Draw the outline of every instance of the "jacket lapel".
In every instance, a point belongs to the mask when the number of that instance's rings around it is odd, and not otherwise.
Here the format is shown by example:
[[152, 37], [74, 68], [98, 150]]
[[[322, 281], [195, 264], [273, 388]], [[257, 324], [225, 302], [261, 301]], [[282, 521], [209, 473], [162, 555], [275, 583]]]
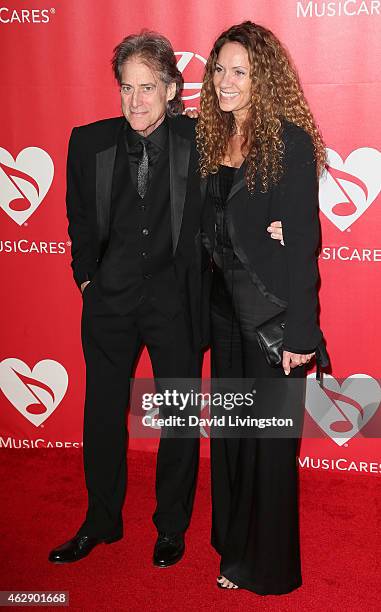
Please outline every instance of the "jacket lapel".
[[175, 253], [178, 243], [182, 223], [185, 200], [187, 186], [188, 172], [191, 145], [190, 141], [184, 138], [177, 133], [174, 128], [173, 122], [169, 120], [169, 154], [170, 176], [171, 224], [172, 222], [172, 232], [173, 254]]
[[119, 135], [125, 121], [124, 117], [120, 117], [120, 122], [116, 123], [114, 134], [110, 137], [111, 146], [96, 153], [96, 201], [97, 221], [100, 245], [102, 251], [106, 244], [109, 236], [112, 186], [113, 175]]
[[97, 220], [100, 244], [102, 246], [107, 240], [109, 232], [110, 215], [112, 182], [117, 147], [117, 143], [111, 147], [96, 154], [96, 198]]
[[234, 180], [229, 194], [227, 200], [227, 202], [231, 200], [238, 192], [246, 186], [245, 174], [246, 170], [246, 163], [245, 160], [235, 174]]

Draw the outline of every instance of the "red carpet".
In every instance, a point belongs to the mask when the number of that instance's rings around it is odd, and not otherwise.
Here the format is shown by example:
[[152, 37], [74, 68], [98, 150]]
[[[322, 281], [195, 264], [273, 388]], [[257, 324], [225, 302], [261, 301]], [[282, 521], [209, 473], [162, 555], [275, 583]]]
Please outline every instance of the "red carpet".
[[0, 501], [2, 530], [0, 546], [0, 590], [65, 590], [70, 592], [70, 610], [142, 610], [146, 611], [215, 610], [245, 610], [323, 612], [365, 611], [370, 612], [381, 610], [381, 489], [379, 479], [373, 476], [346, 475], [340, 476], [310, 471], [301, 473], [301, 527], [304, 585], [291, 595], [262, 597], [243, 591], [220, 591], [214, 585], [218, 569], [218, 558], [209, 545], [210, 516], [209, 463], [206, 458], [201, 460], [198, 490], [192, 523], [188, 533], [186, 555], [180, 564], [170, 569], [155, 569], [150, 563], [156, 533], [150, 519], [154, 508], [154, 454], [135, 451], [129, 453], [129, 488], [125, 509], [125, 538], [111, 546], [101, 545], [90, 556], [76, 564], [56, 566], [47, 563], [48, 550], [73, 535], [84, 515], [85, 501], [80, 451], [32, 450], [1, 450], [1, 481]]

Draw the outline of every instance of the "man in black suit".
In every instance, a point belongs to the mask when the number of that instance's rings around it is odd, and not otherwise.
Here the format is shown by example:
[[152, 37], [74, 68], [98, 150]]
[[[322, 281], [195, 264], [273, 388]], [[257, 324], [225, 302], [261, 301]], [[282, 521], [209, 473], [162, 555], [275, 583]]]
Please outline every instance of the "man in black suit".
[[[108, 119], [74, 129], [69, 143], [67, 186], [67, 207], [72, 248], [74, 277], [83, 294], [82, 336], [86, 367], [86, 393], [84, 427], [84, 464], [88, 494], [88, 508], [86, 518], [75, 537], [50, 553], [50, 561], [60, 563], [80, 560], [101, 542], [114, 542], [122, 537], [122, 508], [126, 485], [126, 464], [125, 455], [127, 438], [125, 414], [129, 396], [129, 381], [142, 346], [147, 345], [155, 378], [200, 378], [202, 339], [202, 309], [208, 305], [202, 298], [202, 255], [200, 235], [201, 196], [197, 167], [198, 159], [194, 137], [194, 122], [178, 114], [183, 109], [180, 94], [182, 82], [172, 47], [164, 37], [150, 33], [125, 38], [114, 51], [113, 68], [120, 86], [123, 117]], [[184, 533], [189, 523], [194, 495], [198, 461], [198, 439], [161, 438], [158, 452], [156, 482], [157, 504], [153, 519], [159, 533], [154, 553], [154, 565], [165, 567], [179, 561], [184, 551]]]
[[[87, 556], [96, 545], [118, 541], [123, 536], [122, 509], [126, 486], [126, 409], [129, 397], [129, 382], [142, 346], [147, 346], [156, 379], [200, 378], [202, 348], [206, 343], [203, 330], [208, 319], [208, 298], [209, 259], [203, 252], [200, 233], [202, 201], [193, 121], [180, 115], [182, 79], [170, 41], [159, 35], [147, 32], [125, 38], [114, 50], [113, 69], [120, 87], [123, 117], [108, 119], [74, 129], [69, 144], [67, 182], [67, 209], [72, 249], [74, 278], [83, 295], [82, 337], [86, 366], [86, 391], [83, 444], [85, 476], [88, 493], [88, 508], [85, 520], [75, 537], [50, 552], [49, 561], [56, 563], [73, 562]], [[156, 481], [157, 506], [153, 518], [158, 534], [153, 559], [155, 566], [167, 567], [180, 560], [184, 551], [184, 534], [189, 524], [194, 497], [200, 440], [193, 438], [161, 437], [158, 451]]]

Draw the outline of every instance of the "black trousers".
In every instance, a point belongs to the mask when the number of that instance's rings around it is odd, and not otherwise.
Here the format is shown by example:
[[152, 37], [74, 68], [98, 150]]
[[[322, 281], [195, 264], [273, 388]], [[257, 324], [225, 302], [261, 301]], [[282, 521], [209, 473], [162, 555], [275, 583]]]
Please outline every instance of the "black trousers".
[[[130, 315], [117, 315], [102, 298], [94, 280], [85, 289], [83, 295], [82, 340], [86, 366], [86, 390], [83, 443], [84, 468], [88, 495], [88, 507], [86, 519], [78, 533], [103, 537], [123, 533], [122, 510], [126, 489], [127, 474], [126, 451], [128, 437], [126, 418], [130, 389], [130, 381], [139, 354], [143, 346], [147, 346], [153, 368], [155, 378], [195, 378], [200, 376], [200, 356], [192, 349], [189, 331], [181, 311], [170, 319], [157, 309], [146, 299]], [[157, 504], [153, 519], [158, 531], [170, 533], [184, 532], [189, 524], [194, 498], [199, 456], [199, 438], [181, 439], [163, 437], [160, 441], [157, 459], [156, 484]]]
[[[287, 593], [301, 585], [298, 516], [298, 490], [296, 457], [298, 442], [296, 438], [270, 438], [262, 437], [220, 438], [211, 438], [212, 498], [212, 544], [221, 556], [220, 573], [241, 587], [263, 595]], [[254, 336], [256, 326], [278, 313], [281, 309], [263, 296], [251, 281], [244, 268], [222, 271], [216, 268], [214, 276], [212, 296], [212, 376], [219, 378], [262, 379], [262, 399], [266, 389], [280, 384], [273, 379], [284, 378], [285, 385], [289, 382], [282, 369], [269, 367]], [[302, 377], [299, 381], [292, 380], [300, 389], [300, 405], [289, 406], [293, 412], [302, 410], [305, 368], [299, 367], [292, 371], [291, 378]]]

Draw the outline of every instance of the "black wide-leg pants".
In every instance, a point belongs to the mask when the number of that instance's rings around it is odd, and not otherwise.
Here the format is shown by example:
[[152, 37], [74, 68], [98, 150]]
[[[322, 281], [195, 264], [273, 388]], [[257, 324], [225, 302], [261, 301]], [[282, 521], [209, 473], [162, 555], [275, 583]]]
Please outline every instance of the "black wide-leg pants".
[[[248, 437], [211, 438], [212, 499], [212, 543], [221, 557], [220, 573], [239, 586], [263, 595], [287, 593], [301, 585], [298, 515], [297, 449], [298, 438]], [[288, 380], [281, 368], [273, 368], [268, 365], [259, 347], [254, 334], [256, 327], [279, 312], [281, 308], [272, 303], [259, 292], [243, 268], [222, 271], [216, 267], [212, 296], [212, 376], [221, 379], [243, 378], [249, 380], [262, 380], [260, 402], [268, 396], [266, 389], [278, 384], [274, 379], [284, 378], [287, 386]], [[290, 376], [300, 389], [292, 389], [292, 397], [303, 398], [304, 380], [294, 380], [305, 375], [305, 367], [297, 367]], [[302, 410], [302, 400], [299, 406], [283, 407], [282, 412], [290, 408], [291, 414]]]
[[[200, 374], [200, 356], [192, 349], [189, 331], [181, 311], [171, 318], [167, 317], [147, 300], [140, 304], [131, 315], [117, 315], [101, 297], [94, 281], [85, 289], [83, 294], [82, 341], [86, 365], [86, 391], [83, 442], [83, 452], [85, 476], [88, 495], [88, 508], [85, 521], [78, 533], [104, 538], [123, 534], [122, 509], [125, 495], [127, 478], [126, 449], [128, 438], [126, 419], [130, 390], [130, 380], [143, 345], [147, 346], [155, 378], [198, 378]], [[199, 438], [164, 438], [160, 440], [157, 459], [156, 480], [156, 494], [157, 504], [153, 519], [158, 532], [174, 533], [184, 532], [189, 524], [193, 504], [198, 466], [199, 450]]]

